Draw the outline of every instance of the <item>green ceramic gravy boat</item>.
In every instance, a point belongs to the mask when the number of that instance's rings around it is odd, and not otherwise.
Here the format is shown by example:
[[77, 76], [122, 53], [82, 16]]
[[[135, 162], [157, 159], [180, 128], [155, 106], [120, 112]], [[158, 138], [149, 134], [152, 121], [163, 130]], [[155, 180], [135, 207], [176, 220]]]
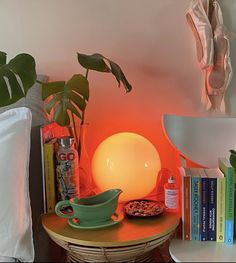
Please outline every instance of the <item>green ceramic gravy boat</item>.
[[[118, 204], [119, 195], [122, 193], [122, 189], [111, 189], [106, 191], [105, 191], [96, 195], [84, 198], [73, 198], [69, 200], [60, 201], [56, 204], [55, 209], [56, 214], [61, 217], [69, 219], [73, 219], [74, 218], [79, 219], [80, 224], [92, 224], [92, 225], [110, 220], [111, 216], [114, 214]], [[60, 210], [65, 206], [71, 206], [73, 210], [73, 213], [66, 214]]]

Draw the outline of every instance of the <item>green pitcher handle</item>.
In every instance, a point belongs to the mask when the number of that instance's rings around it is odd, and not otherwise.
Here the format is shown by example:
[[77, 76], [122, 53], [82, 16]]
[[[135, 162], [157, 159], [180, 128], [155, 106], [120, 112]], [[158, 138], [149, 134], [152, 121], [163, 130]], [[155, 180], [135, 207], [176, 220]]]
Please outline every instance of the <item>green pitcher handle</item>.
[[59, 216], [64, 218], [71, 219], [75, 218], [75, 214], [74, 213], [66, 214], [65, 214], [61, 212], [61, 208], [64, 206], [70, 206], [70, 204], [69, 200], [62, 200], [64, 201], [60, 201], [56, 204], [55, 209], [55, 213]]

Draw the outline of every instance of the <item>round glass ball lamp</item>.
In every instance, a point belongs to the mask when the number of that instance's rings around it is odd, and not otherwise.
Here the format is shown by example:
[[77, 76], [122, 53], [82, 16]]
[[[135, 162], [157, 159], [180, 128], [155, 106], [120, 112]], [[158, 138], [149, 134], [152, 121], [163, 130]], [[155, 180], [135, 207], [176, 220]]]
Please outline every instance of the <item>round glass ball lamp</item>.
[[144, 137], [135, 133], [127, 132], [121, 132], [113, 135], [105, 139], [97, 148], [92, 159], [92, 171], [94, 182], [102, 192], [103, 191], [114, 188], [120, 188], [123, 192], [120, 197], [119, 201], [126, 201], [134, 199], [142, 198], [149, 194], [155, 187], [158, 173], [161, 168], [160, 158], [158, 152], [151, 142]]

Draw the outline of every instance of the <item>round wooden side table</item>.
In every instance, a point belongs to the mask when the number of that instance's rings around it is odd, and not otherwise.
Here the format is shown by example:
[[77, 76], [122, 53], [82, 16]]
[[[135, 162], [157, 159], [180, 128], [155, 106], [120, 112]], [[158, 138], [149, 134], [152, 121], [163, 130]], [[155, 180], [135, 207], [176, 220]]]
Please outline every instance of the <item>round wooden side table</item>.
[[59, 217], [54, 214], [46, 214], [42, 215], [42, 225], [52, 240], [62, 247], [67, 250], [67, 256], [68, 262], [145, 262], [152, 261], [152, 251], [157, 247], [166, 241], [175, 230], [179, 223], [179, 214], [165, 213], [158, 217], [150, 218], [135, 218], [129, 219], [125, 217], [123, 221], [116, 225], [101, 229], [86, 230], [76, 229], [68, 225], [67, 220]]

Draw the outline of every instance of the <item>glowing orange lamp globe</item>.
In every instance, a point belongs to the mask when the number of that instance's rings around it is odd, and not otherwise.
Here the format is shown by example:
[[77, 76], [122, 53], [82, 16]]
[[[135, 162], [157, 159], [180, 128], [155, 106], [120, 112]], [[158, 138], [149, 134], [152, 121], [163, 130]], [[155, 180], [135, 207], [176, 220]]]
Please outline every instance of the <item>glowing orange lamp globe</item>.
[[120, 188], [123, 192], [120, 197], [119, 201], [126, 201], [144, 197], [150, 193], [155, 187], [158, 173], [161, 167], [160, 158], [158, 152], [151, 142], [142, 136], [134, 133], [126, 132], [122, 132], [111, 136], [106, 139], [97, 147], [92, 160], [92, 171], [94, 182], [102, 192], [103, 191], [113, 188]]

